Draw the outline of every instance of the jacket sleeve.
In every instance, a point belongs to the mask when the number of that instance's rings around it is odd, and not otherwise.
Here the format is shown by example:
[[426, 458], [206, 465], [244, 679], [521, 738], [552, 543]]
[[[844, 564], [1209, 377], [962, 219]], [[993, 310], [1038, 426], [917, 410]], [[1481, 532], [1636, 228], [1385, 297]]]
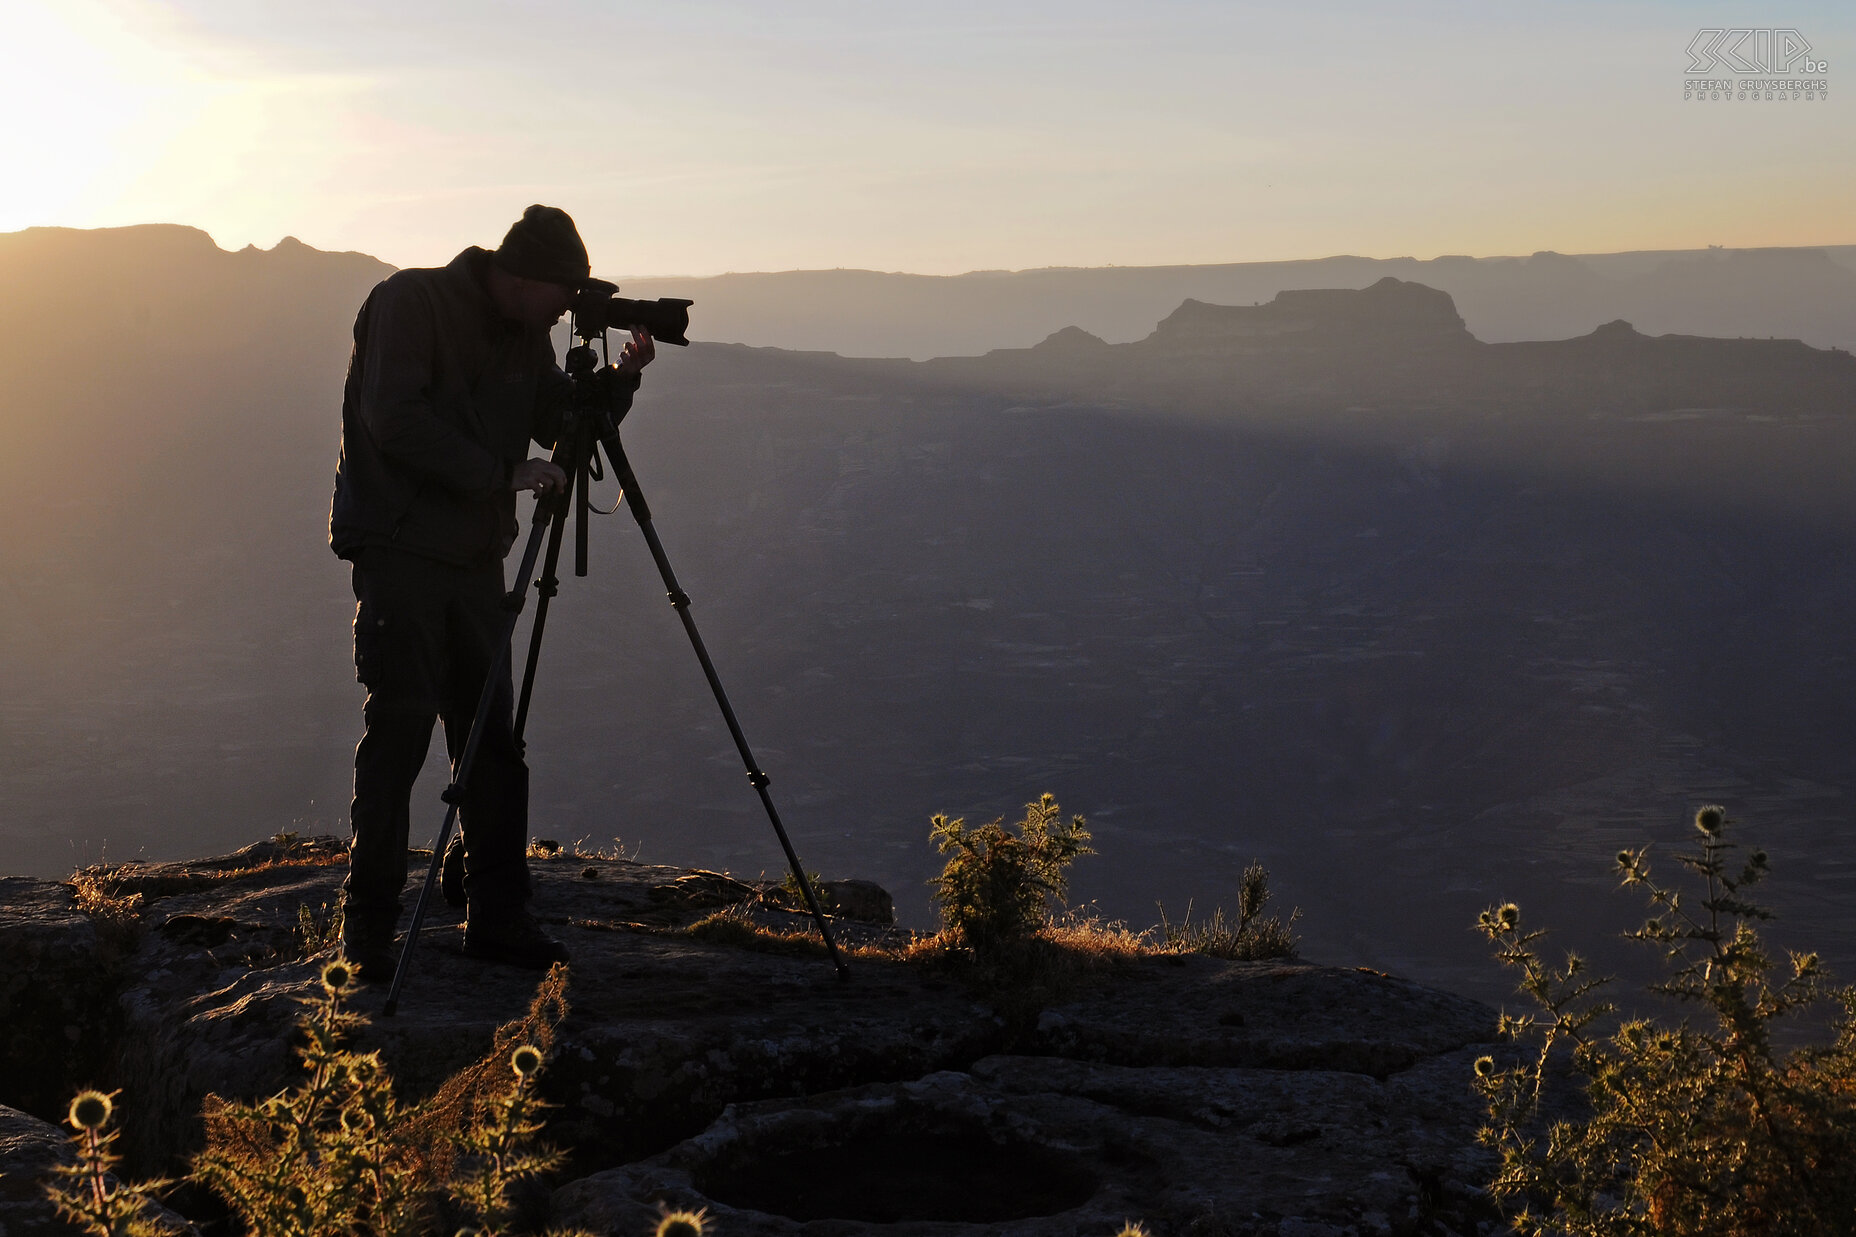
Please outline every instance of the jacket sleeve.
[[507, 465], [433, 412], [432, 391], [437, 362], [436, 324], [432, 308], [410, 282], [390, 278], [377, 287], [369, 301], [365, 348], [366, 362], [361, 378], [358, 403], [360, 421], [383, 455], [402, 468], [472, 498], [485, 498], [506, 484]]

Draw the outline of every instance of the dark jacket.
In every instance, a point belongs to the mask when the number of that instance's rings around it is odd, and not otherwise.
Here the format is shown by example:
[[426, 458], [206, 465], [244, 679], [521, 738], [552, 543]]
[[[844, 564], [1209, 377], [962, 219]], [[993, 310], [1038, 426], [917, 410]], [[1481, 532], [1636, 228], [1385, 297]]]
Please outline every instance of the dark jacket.
[[347, 559], [363, 545], [386, 544], [441, 561], [474, 566], [502, 559], [517, 536], [515, 492], [509, 487], [515, 465], [529, 456], [529, 441], [553, 445], [570, 382], [558, 369], [547, 331], [506, 321], [496, 313], [486, 285], [489, 252], [473, 246], [444, 267], [400, 270], [375, 287], [356, 317], [353, 349], [344, 390], [342, 443], [332, 502], [330, 541], [335, 553]]

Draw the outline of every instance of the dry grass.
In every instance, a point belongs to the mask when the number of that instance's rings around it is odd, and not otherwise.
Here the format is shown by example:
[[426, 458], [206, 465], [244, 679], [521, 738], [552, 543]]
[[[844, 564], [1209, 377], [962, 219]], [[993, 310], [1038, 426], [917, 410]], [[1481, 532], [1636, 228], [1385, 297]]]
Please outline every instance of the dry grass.
[[700, 941], [758, 952], [788, 956], [826, 956], [827, 950], [822, 938], [815, 932], [797, 931], [782, 931], [757, 923], [733, 907], [709, 915], [682, 930], [684, 934]]
[[[144, 912], [152, 901], [218, 886], [230, 880], [276, 869], [299, 869], [347, 862], [345, 847], [331, 847], [316, 840], [300, 840], [291, 834], [280, 834], [254, 848], [264, 856], [243, 860], [235, 855], [222, 867], [178, 863], [154, 865], [136, 863], [87, 865], [74, 871], [67, 883], [74, 891], [76, 908], [90, 917], [102, 939], [124, 953], [132, 950], [141, 936]], [[304, 931], [305, 946], [338, 930], [339, 916], [325, 917]]]
[[[757, 921], [754, 917], [754, 903], [743, 903], [721, 909], [680, 930], [682, 934], [704, 942], [764, 953], [787, 956], [827, 957], [830, 953], [816, 927], [810, 924], [794, 929], [782, 929]], [[909, 945], [888, 944], [883, 940], [861, 944], [838, 939], [839, 952], [847, 958], [884, 961], [907, 961]]]
[[1123, 921], [1106, 921], [1096, 916], [1073, 911], [1052, 919], [1039, 934], [1057, 947], [1082, 959], [1106, 965], [1165, 952], [1154, 945], [1151, 929], [1134, 932]]
[[69, 883], [74, 891], [77, 909], [99, 922], [122, 923], [134, 922], [138, 920], [145, 901], [143, 892], [124, 890], [106, 876], [98, 873], [94, 869], [74, 873]]
[[1032, 935], [978, 952], [968, 947], [957, 934], [946, 931], [918, 938], [885, 955], [905, 963], [944, 972], [993, 1006], [1010, 1027], [1027, 1033], [1045, 1008], [1077, 998], [1109, 976], [1125, 971], [1144, 959], [1165, 954], [1153, 944], [1151, 932], [1135, 932], [1120, 922], [1072, 912], [1049, 921]]
[[77, 890], [80, 900], [91, 899], [100, 906], [132, 898], [150, 901], [211, 888], [233, 879], [280, 869], [296, 869], [344, 864], [349, 860], [345, 849], [337, 851], [306, 851], [302, 854], [268, 858], [245, 865], [222, 868], [202, 868], [178, 864], [153, 866], [134, 863], [118, 865], [95, 865], [75, 871], [69, 883]]
[[118, 955], [125, 955], [133, 951], [141, 936], [142, 926], [141, 916], [145, 901], [143, 893], [119, 891], [106, 881], [84, 872], [77, 872], [69, 883], [74, 891], [76, 908], [90, 918], [99, 940]]
[[529, 857], [549, 857], [564, 855], [573, 859], [637, 863], [642, 844], [634, 843], [628, 848], [621, 838], [613, 837], [606, 845], [590, 845], [591, 837], [582, 837], [566, 845], [550, 839], [535, 839], [530, 842]]
[[1295, 958], [1300, 941], [1292, 929], [1301, 916], [1299, 908], [1292, 911], [1286, 922], [1274, 915], [1255, 918], [1247, 922], [1231, 923], [1221, 908], [1217, 908], [1209, 918], [1194, 922], [1189, 917], [1177, 925], [1164, 921], [1160, 926], [1160, 952], [1179, 954], [1196, 953], [1229, 960], [1246, 961]]

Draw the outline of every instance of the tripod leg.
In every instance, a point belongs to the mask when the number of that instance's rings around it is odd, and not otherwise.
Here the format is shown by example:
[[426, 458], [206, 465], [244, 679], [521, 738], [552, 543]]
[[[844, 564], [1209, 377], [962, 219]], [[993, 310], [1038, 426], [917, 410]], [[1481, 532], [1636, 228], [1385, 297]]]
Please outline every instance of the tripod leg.
[[458, 810], [498, 683], [509, 661], [515, 624], [539, 555], [545, 517], [551, 506], [544, 500], [538, 500], [535, 516], [514, 589], [508, 594], [513, 600], [498, 651], [486, 677], [469, 734], [451, 782], [442, 796], [449, 807], [433, 845], [432, 858], [409, 924], [398, 965], [383, 1007], [383, 1016], [393, 1016], [434, 888], [438, 885], [445, 852], [457, 818]]
[[[551, 523], [550, 537], [540, 580], [536, 582], [540, 599], [532, 627], [524, 674], [513, 727], [515, 746], [519, 753], [524, 747], [523, 735], [538, 666], [539, 654], [551, 600], [558, 592], [559, 581], [556, 573], [565, 523], [564, 512], [557, 512]], [[446, 902], [453, 907], [464, 907], [467, 903], [465, 884], [465, 850], [462, 841], [453, 837], [444, 854], [440, 887]]]
[[551, 600], [558, 592], [559, 581], [556, 573], [562, 545], [565, 525], [565, 509], [555, 514], [552, 520], [542, 576], [537, 585], [540, 598], [532, 627], [525, 670], [514, 720], [514, 735], [518, 750], [522, 749], [524, 731], [537, 669], [541, 643]]
[[655, 531], [650, 512], [615, 429], [610, 423], [601, 425], [600, 441], [623, 489], [624, 498], [642, 532], [661, 577], [699, 661], [753, 785], [761, 801], [810, 912], [821, 933], [840, 980], [848, 977], [848, 968], [822, 912], [817, 896], [785, 829], [768, 790], [769, 778], [758, 766], [690, 612], [690, 598], [679, 585], [665, 551]]

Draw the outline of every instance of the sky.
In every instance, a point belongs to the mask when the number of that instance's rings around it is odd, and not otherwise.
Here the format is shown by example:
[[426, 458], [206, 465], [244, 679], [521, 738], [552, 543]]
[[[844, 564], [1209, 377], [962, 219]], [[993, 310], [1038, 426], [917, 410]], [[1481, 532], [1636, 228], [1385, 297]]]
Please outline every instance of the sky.
[[[227, 249], [293, 236], [320, 249], [364, 251], [399, 266], [440, 264], [468, 244], [492, 245], [529, 202], [559, 204], [577, 218], [599, 274], [637, 276], [845, 267], [941, 274], [983, 269], [1262, 261], [1349, 253], [1378, 257], [1856, 243], [1855, 6], [1818, 3], [1249, 4], [1188, 0], [880, 4], [857, 0], [500, 3], [489, 0], [0, 0], [1, 229], [173, 222], [202, 227]], [[1831, 89], [1814, 100], [1683, 99], [1692, 46], [1703, 28], [1794, 29]]]

